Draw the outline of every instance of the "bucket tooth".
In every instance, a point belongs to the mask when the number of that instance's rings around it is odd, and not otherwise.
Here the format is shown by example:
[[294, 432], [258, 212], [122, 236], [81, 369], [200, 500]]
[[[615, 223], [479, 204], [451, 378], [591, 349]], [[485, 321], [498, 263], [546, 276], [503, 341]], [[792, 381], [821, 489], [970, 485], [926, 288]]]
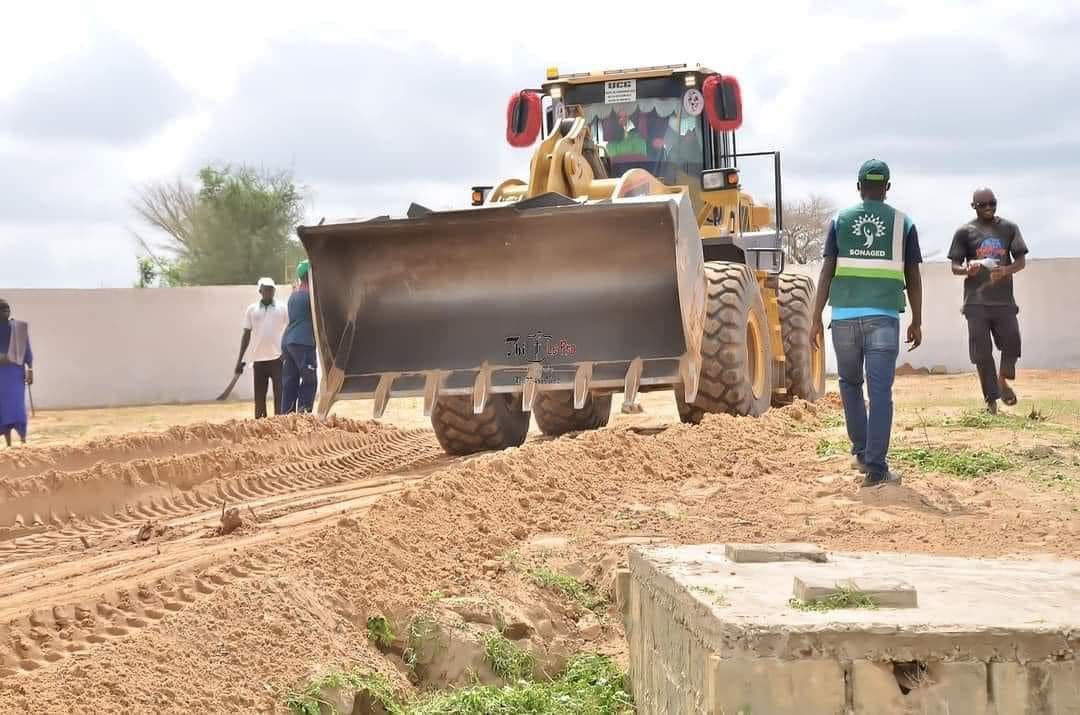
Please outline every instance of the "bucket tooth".
[[527, 369], [522, 394], [522, 411], [531, 413], [539, 384], [542, 377], [542, 373], [543, 367], [541, 363], [531, 363]]
[[380, 376], [379, 382], [374, 397], [374, 418], [378, 419], [382, 417], [385, 411], [390, 395], [393, 383], [397, 376], [397, 373], [388, 373]]
[[643, 362], [642, 358], [638, 357], [631, 362], [625, 377], [624, 388], [624, 404], [631, 405], [635, 404], [640, 383], [640, 380], [643, 369]]
[[700, 369], [692, 357], [688, 355], [684, 355], [680, 360], [679, 369], [685, 393], [684, 398], [688, 404], [693, 402], [696, 398], [699, 385]]
[[588, 396], [590, 384], [592, 379], [593, 365], [590, 361], [579, 365], [576, 371], [574, 381], [574, 409], [582, 409]]
[[436, 370], [428, 372], [425, 378], [423, 413], [425, 417], [430, 417], [437, 401], [439, 392], [445, 379], [446, 372]]
[[479, 415], [484, 411], [491, 387], [491, 376], [492, 371], [489, 365], [485, 362], [481, 367], [477, 374], [473, 387], [473, 410], [474, 414]]
[[349, 362], [354, 342], [355, 322], [350, 320], [345, 325], [335, 353], [333, 362], [326, 374], [325, 379], [321, 381], [323, 388], [319, 398], [317, 411], [320, 418], [325, 420], [344, 383], [346, 375], [345, 370]]

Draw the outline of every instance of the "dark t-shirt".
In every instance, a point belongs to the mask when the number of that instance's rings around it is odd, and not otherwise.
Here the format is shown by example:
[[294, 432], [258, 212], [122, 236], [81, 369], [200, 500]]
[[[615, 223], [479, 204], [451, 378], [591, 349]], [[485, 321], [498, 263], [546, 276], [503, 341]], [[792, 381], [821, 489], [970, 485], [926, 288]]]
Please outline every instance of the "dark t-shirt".
[[292, 293], [288, 300], [288, 315], [289, 321], [282, 340], [282, 346], [293, 344], [308, 346], [315, 346], [309, 291], [300, 289]]
[[[989, 258], [996, 259], [1001, 267], [1012, 264], [1016, 258], [1029, 252], [1017, 224], [997, 216], [992, 224], [984, 224], [975, 219], [961, 226], [955, 233], [948, 255], [952, 262], [961, 263]], [[990, 269], [983, 269], [973, 277], [966, 277], [964, 281], [964, 304], [997, 305], [1015, 306], [1012, 276], [1008, 276], [995, 283], [990, 283]]]

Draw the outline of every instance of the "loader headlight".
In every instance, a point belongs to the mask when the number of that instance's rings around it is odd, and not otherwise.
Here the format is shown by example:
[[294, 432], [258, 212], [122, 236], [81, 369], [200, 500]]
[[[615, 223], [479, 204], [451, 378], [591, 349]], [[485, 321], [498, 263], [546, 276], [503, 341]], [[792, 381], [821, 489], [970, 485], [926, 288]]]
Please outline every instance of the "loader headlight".
[[706, 170], [702, 174], [702, 186], [704, 190], [708, 190], [731, 189], [739, 187], [739, 177], [738, 170], [734, 168], [725, 168], [723, 169]]

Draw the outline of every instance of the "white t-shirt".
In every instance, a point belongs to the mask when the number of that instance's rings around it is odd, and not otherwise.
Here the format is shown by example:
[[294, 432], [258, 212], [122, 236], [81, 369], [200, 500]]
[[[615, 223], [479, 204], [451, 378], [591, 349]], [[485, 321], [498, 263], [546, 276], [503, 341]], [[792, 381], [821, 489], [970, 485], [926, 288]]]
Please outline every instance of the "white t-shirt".
[[242, 328], [252, 330], [246, 358], [250, 363], [280, 359], [281, 355], [281, 341], [288, 324], [288, 314], [286, 305], [276, 300], [271, 306], [264, 306], [261, 301], [257, 301], [248, 307], [245, 313]]

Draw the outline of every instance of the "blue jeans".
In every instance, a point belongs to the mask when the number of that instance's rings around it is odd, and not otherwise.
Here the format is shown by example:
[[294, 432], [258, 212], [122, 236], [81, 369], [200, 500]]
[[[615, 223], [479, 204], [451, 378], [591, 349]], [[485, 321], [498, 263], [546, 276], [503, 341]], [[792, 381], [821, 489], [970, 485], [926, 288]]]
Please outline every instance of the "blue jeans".
[[317, 384], [315, 347], [296, 344], [284, 345], [282, 380], [282, 414], [297, 412], [312, 412]]
[[[852, 445], [852, 452], [866, 467], [870, 475], [882, 475], [888, 471], [887, 458], [893, 415], [892, 389], [899, 350], [899, 320], [883, 316], [869, 316], [858, 318], [832, 321], [830, 326], [837, 362], [840, 389], [848, 435]], [[867, 411], [863, 393], [864, 365], [869, 399], [869, 416]]]

